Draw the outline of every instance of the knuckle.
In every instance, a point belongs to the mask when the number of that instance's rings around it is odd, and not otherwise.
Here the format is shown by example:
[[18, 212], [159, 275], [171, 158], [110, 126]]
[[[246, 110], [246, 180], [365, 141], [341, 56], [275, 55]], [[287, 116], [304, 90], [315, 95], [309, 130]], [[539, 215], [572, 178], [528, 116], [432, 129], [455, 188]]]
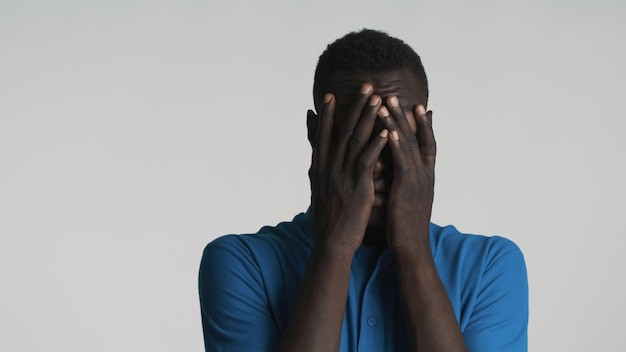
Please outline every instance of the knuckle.
[[371, 159], [362, 157], [358, 159], [357, 166], [357, 167], [362, 170], [372, 168], [373, 166], [373, 162]]
[[336, 129], [335, 134], [338, 138], [345, 138], [351, 135], [353, 131], [345, 126], [343, 126]]
[[410, 137], [405, 139], [408, 140], [408, 145], [412, 148], [420, 147], [419, 146], [419, 142], [417, 138], [413, 136], [408, 136]]
[[363, 143], [363, 141], [359, 138], [353, 135], [353, 136], [350, 137], [348, 144], [350, 147], [355, 148], [361, 146]]
[[405, 163], [402, 163], [396, 166], [396, 171], [400, 172], [401, 174], [405, 174], [411, 171], [411, 167]]

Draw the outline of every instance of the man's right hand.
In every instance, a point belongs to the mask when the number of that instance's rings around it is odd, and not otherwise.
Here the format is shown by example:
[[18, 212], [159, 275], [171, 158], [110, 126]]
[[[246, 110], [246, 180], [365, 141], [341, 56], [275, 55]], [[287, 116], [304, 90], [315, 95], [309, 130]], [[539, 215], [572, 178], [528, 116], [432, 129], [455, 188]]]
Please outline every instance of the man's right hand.
[[346, 116], [336, 116], [336, 98], [331, 94], [326, 94], [319, 117], [319, 124], [313, 157], [312, 190], [312, 203], [315, 226], [315, 245], [325, 251], [346, 250], [352, 253], [360, 246], [368, 224], [374, 200], [373, 170], [377, 160], [388, 139], [387, 135], [388, 131], [384, 130], [372, 138], [372, 133], [378, 111], [382, 103], [380, 96], [372, 95], [373, 89], [372, 84], [363, 84]]
[[373, 88], [371, 84], [364, 84], [347, 113], [339, 110], [333, 94], [327, 94], [322, 105], [315, 139], [311, 172], [312, 190], [312, 206], [315, 236], [314, 244], [300, 288], [297, 300], [280, 344], [279, 351], [337, 351], [340, 345], [342, 326], [350, 280], [350, 266], [356, 249], [360, 246], [367, 228], [374, 200], [373, 170], [377, 160], [388, 139], [386, 129], [372, 139], [372, 132], [382, 100], [377, 96], [372, 96]]

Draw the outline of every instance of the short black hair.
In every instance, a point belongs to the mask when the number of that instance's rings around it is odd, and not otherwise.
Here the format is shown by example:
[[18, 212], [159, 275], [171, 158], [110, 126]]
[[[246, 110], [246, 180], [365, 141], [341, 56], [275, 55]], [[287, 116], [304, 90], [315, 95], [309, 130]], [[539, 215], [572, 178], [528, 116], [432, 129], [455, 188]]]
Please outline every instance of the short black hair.
[[323, 94], [327, 93], [330, 76], [336, 72], [364, 72], [376, 74], [395, 70], [408, 68], [414, 71], [428, 98], [428, 81], [420, 57], [410, 46], [399, 39], [390, 36], [382, 31], [367, 29], [349, 33], [328, 45], [325, 51], [320, 55], [315, 72], [313, 90], [313, 95], [316, 107], [321, 100]]

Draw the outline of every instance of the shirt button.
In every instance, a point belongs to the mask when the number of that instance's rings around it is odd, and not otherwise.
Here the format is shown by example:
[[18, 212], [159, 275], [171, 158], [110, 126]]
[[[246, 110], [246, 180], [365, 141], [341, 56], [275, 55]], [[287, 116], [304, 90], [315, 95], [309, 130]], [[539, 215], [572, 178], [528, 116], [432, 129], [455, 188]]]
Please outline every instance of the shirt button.
[[363, 252], [357, 252], [356, 256], [357, 258], [357, 260], [362, 260], [364, 256]]
[[375, 325], [376, 323], [376, 318], [374, 317], [369, 317], [367, 321], [367, 324], [371, 327]]

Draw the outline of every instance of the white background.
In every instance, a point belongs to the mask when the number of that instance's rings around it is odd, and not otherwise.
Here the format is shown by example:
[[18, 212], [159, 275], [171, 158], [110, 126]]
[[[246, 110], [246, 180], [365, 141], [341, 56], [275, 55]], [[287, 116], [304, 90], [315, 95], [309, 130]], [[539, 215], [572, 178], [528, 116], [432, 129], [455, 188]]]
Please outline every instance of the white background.
[[203, 347], [197, 291], [197, 269], [204, 245], [220, 234], [254, 232], [261, 226], [288, 219], [307, 208], [309, 196], [307, 173], [310, 158], [305, 126], [306, 109], [312, 107], [311, 88], [316, 59], [328, 43], [348, 32], [365, 27], [381, 29], [405, 40], [422, 56], [431, 84], [431, 101], [439, 147], [434, 221], [443, 225], [452, 223], [465, 232], [507, 235], [525, 252], [529, 272], [531, 319], [529, 330], [531, 351], [620, 351], [626, 322], [623, 225], [626, 172], [624, 168], [626, 101], [626, 4], [615, 1], [469, 2], [386, 1], [214, 2], [186, 1], [1, 1], [0, 15], [0, 351], [201, 351]]

